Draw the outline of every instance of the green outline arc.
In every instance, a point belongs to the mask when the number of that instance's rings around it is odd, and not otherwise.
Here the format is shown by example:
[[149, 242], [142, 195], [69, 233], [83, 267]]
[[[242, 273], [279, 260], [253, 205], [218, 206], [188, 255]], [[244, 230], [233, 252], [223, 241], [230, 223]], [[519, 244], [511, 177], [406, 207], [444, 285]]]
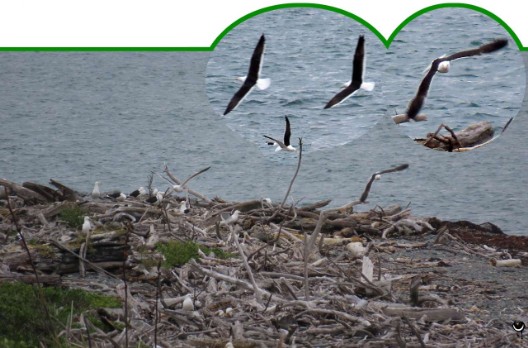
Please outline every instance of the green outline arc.
[[352, 13], [336, 7], [314, 3], [286, 3], [269, 6], [252, 12], [236, 20], [220, 33], [213, 42], [210, 47], [0, 47], [0, 51], [213, 51], [220, 41], [234, 28], [245, 21], [260, 14], [284, 8], [313, 8], [322, 9], [338, 13], [353, 19], [362, 24], [374, 33], [384, 45], [388, 49], [392, 42], [401, 30], [414, 19], [423, 14], [441, 8], [464, 8], [473, 10], [481, 13], [489, 17], [499, 23], [510, 35], [515, 42], [520, 51], [528, 51], [528, 47], [524, 47], [519, 38], [510, 26], [498, 16], [487, 10], [481, 7], [470, 4], [462, 3], [448, 3], [436, 4], [422, 9], [414, 13], [401, 22], [398, 26], [387, 39], [372, 25], [362, 18]]
[[294, 8], [305, 7], [322, 9], [338, 13], [353, 19], [359, 22], [372, 31], [388, 49], [392, 42], [401, 30], [414, 19], [425, 13], [442, 8], [467, 8], [481, 13], [489, 17], [499, 23], [511, 36], [521, 51], [528, 51], [528, 47], [524, 47], [516, 34], [513, 30], [506, 22], [496, 15], [489, 11], [481, 7], [470, 4], [462, 3], [448, 3], [436, 4], [422, 9], [414, 13], [401, 22], [398, 26], [387, 39], [372, 25], [362, 18], [354, 14], [336, 7], [326, 5], [311, 3], [287, 3], [267, 7], [254, 11], [240, 18], [227, 27], [223, 32], [219, 34], [210, 47], [203, 50], [213, 50], [227, 33], [243, 22], [257, 15], [279, 9], [286, 8]]

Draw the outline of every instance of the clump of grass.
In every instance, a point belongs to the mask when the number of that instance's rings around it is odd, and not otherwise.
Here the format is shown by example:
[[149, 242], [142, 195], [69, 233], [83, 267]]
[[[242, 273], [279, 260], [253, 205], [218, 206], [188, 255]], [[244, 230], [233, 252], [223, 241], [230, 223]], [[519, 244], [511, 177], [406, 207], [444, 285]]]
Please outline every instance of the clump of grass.
[[107, 307], [117, 308], [121, 307], [121, 303], [117, 298], [105, 296], [77, 289], [65, 289], [54, 287], [47, 287], [42, 289], [53, 320], [47, 324], [45, 314], [37, 308], [41, 305], [31, 286], [23, 283], [0, 283], [0, 329], [0, 347], [38, 347], [40, 342], [53, 345], [57, 343], [56, 338], [50, 336], [48, 329], [52, 324], [58, 333], [67, 323], [72, 307], [74, 317], [87, 310], [96, 308]]
[[159, 243], [157, 246], [157, 250], [162, 253], [165, 258], [164, 267], [175, 267], [183, 265], [191, 259], [195, 259], [199, 258], [198, 250], [200, 250], [206, 254], [214, 253], [218, 258], [225, 259], [235, 256], [235, 254], [226, 252], [217, 248], [211, 248], [204, 246], [192, 241], [187, 241], [183, 242], [179, 241], [170, 241], [163, 243]]
[[64, 208], [60, 211], [58, 215], [60, 219], [70, 227], [72, 228], [79, 229], [81, 228], [84, 221], [84, 217], [85, 213], [79, 206], [76, 205], [72, 206], [68, 206]]

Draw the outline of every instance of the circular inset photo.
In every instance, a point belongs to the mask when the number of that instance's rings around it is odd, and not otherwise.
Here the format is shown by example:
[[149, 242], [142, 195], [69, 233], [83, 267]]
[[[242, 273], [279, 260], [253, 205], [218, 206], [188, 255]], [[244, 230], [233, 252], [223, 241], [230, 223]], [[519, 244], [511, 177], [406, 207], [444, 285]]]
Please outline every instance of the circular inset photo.
[[384, 88], [389, 114], [403, 133], [421, 145], [438, 150], [463, 152], [488, 144], [502, 134], [519, 111], [523, 102], [526, 84], [525, 66], [517, 45], [508, 32], [497, 22], [484, 14], [466, 8], [442, 8], [423, 14], [413, 20], [399, 32], [390, 47], [388, 58], [385, 65]]
[[361, 23], [345, 15], [322, 9], [306, 8], [285, 8], [262, 13], [241, 23], [224, 36], [212, 52], [206, 71], [206, 90], [211, 105], [218, 117], [223, 119], [230, 128], [262, 150], [266, 154], [295, 152], [300, 137], [303, 141], [303, 151], [309, 152], [347, 144], [365, 133], [388, 112], [382, 96], [382, 78], [386, 49], [377, 36]]

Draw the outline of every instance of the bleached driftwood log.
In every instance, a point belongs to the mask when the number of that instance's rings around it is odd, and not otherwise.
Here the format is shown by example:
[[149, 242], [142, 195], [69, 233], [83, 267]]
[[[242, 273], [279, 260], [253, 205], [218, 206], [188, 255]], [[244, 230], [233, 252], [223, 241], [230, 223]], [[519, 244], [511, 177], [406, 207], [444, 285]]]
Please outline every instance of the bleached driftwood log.
[[481, 121], [472, 124], [460, 131], [456, 132], [443, 135], [439, 134], [441, 129], [445, 128], [449, 130], [445, 125], [441, 125], [436, 132], [427, 134], [426, 138], [417, 138], [415, 141], [427, 147], [440, 150], [449, 151], [456, 151], [460, 148], [470, 148], [486, 142], [493, 138], [494, 132], [493, 128], [490, 122], [486, 121]]

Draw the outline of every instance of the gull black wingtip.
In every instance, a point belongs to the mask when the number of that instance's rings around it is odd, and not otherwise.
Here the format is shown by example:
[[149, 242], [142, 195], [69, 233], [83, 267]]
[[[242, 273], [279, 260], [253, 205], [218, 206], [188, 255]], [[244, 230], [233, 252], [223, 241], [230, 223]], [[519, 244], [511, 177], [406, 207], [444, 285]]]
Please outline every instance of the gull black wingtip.
[[481, 47], [481, 52], [484, 53], [490, 53], [503, 48], [507, 46], [508, 44], [508, 40], [504, 38], [500, 38], [482, 46]]

